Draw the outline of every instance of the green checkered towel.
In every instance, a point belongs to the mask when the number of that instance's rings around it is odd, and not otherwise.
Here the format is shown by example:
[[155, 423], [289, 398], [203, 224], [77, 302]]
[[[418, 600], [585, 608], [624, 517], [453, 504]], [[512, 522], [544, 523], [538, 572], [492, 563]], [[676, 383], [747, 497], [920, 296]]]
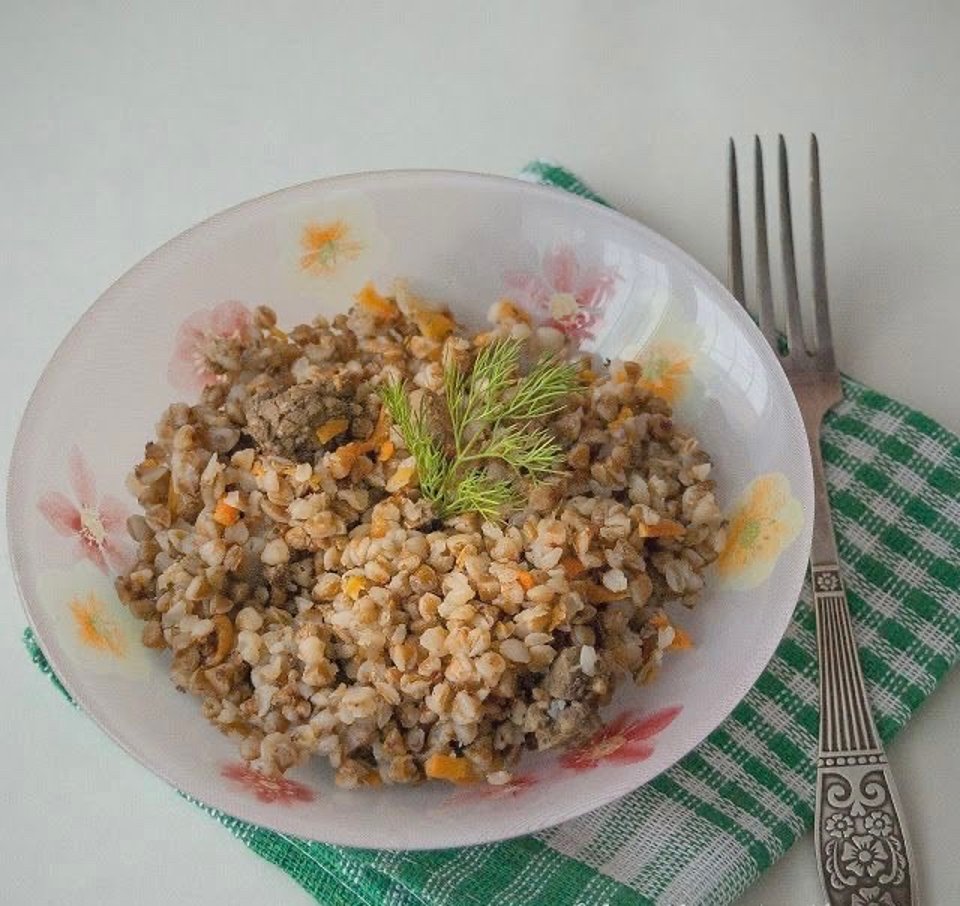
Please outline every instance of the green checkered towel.
[[[251, 849], [277, 865], [326, 906], [441, 904], [578, 906], [720, 904], [731, 902], [812, 824], [818, 723], [814, 618], [807, 587], [786, 636], [767, 670], [725, 723], [681, 762], [642, 788], [590, 814], [534, 836], [458, 850], [415, 852], [357, 850], [302, 841], [207, 810]], [[889, 741], [960, 656], [960, 440], [922, 414], [848, 379], [844, 381], [845, 400], [825, 419], [823, 445], [841, 559], [865, 673], [880, 734]], [[545, 162], [534, 162], [522, 175], [602, 202], [569, 172]], [[51, 673], [29, 630], [24, 638], [35, 663]]]

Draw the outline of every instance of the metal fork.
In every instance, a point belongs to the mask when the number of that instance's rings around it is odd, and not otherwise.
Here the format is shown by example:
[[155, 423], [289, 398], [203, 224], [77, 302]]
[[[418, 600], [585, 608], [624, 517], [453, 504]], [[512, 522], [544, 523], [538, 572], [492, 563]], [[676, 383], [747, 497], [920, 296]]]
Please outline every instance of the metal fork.
[[[786, 144], [781, 134], [778, 145], [780, 238], [785, 285], [786, 353], [782, 353], [775, 320], [768, 251], [762, 144], [755, 136], [756, 293], [760, 329], [779, 358], [799, 404], [810, 446], [815, 488], [814, 529], [810, 563], [818, 646], [820, 714], [815, 821], [815, 843], [821, 880], [830, 906], [917, 906], [916, 874], [898, 795], [869, 706], [839, 566], [820, 447], [821, 418], [843, 398], [836, 364], [828, 308], [818, 145], [815, 134], [810, 137], [810, 180], [811, 236], [816, 349], [808, 350], [804, 339], [795, 260]], [[732, 293], [745, 305], [736, 147], [732, 138], [729, 145], [729, 280]]]

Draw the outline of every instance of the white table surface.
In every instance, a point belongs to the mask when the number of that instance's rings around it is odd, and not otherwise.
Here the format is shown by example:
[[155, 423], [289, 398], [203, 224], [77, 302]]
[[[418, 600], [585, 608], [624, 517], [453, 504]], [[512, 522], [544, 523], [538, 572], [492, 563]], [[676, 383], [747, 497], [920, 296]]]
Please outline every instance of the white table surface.
[[[160, 243], [218, 209], [276, 188], [337, 172], [394, 167], [445, 167], [510, 173], [531, 157], [548, 154], [572, 167], [614, 203], [680, 244], [720, 275], [723, 269], [723, 166], [726, 137], [784, 132], [797, 147], [815, 129], [822, 142], [829, 277], [841, 363], [849, 373], [930, 413], [960, 431], [960, 312], [955, 285], [960, 236], [960, 5], [945, 2], [581, 3], [218, 3], [31, 2], [0, 4], [0, 223], [0, 466], [5, 472], [18, 417], [44, 364], [75, 319], [113, 279]], [[308, 904], [304, 892], [116, 748], [91, 722], [62, 703], [20, 648], [21, 614], [5, 548], [0, 555], [0, 674], [9, 709], [0, 750], [0, 901], [11, 904]], [[956, 767], [959, 671], [929, 701], [890, 752], [915, 838], [926, 905], [960, 903], [960, 772]], [[821, 904], [810, 840], [805, 839], [743, 898], [742, 906], [817, 906]]]

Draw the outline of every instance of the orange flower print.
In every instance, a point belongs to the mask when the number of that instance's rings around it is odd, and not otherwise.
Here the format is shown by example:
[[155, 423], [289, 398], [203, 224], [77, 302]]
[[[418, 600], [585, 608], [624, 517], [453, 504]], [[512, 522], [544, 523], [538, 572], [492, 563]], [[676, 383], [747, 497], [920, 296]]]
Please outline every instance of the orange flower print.
[[303, 270], [316, 275], [331, 275], [342, 262], [357, 259], [364, 247], [363, 243], [352, 237], [350, 228], [346, 222], [339, 219], [324, 224], [308, 223], [302, 231], [301, 242], [303, 253], [300, 258], [300, 265]]
[[142, 624], [120, 601], [110, 575], [101, 571], [98, 565], [86, 558], [66, 567], [52, 567], [41, 570], [37, 578], [37, 591], [45, 611], [50, 616], [52, 629], [65, 658], [85, 671], [100, 675], [121, 675], [131, 679], [146, 679], [152, 668], [151, 652], [141, 644]]
[[648, 345], [635, 359], [641, 367], [641, 375], [638, 381], [639, 386], [671, 403], [675, 403], [683, 394], [687, 387], [693, 356], [691, 352], [678, 343], [670, 340], [659, 340]]
[[778, 472], [757, 477], [745, 490], [737, 507], [730, 517], [725, 545], [717, 561], [717, 567], [720, 575], [728, 586], [743, 589], [756, 587], [769, 577], [780, 554], [797, 536], [804, 523], [803, 507], [792, 494], [787, 478]]
[[106, 612], [106, 604], [92, 591], [84, 596], [75, 596], [70, 602], [69, 606], [80, 642], [90, 649], [122, 659], [125, 654], [125, 643], [121, 628], [117, 622]]

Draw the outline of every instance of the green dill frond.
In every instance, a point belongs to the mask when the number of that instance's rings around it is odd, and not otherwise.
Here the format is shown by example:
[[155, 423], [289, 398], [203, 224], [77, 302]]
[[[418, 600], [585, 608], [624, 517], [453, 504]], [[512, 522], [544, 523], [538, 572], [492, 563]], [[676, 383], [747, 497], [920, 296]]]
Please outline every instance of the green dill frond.
[[[461, 369], [450, 347], [446, 350], [443, 365], [443, 397], [452, 430], [452, 452], [446, 451], [444, 441], [430, 421], [424, 402], [414, 411], [405, 382], [393, 379], [381, 388], [382, 400], [416, 463], [421, 492], [434, 506], [435, 513], [442, 518], [474, 511], [489, 520], [499, 519], [508, 507], [520, 505], [524, 499], [516, 483], [521, 478], [539, 482], [558, 472], [563, 464], [563, 451], [550, 431], [533, 423], [563, 409], [564, 399], [578, 384], [577, 367], [552, 356], [543, 356], [526, 376], [520, 376], [519, 366], [522, 341], [510, 338], [493, 341], [479, 351], [471, 370]], [[517, 477], [513, 480], [491, 476], [486, 465], [497, 459], [511, 468]]]
[[519, 503], [521, 498], [512, 482], [502, 479], [495, 479], [484, 469], [478, 468], [470, 471], [460, 479], [456, 489], [455, 498], [449, 502], [447, 509], [449, 515], [476, 512], [486, 521], [496, 521], [501, 518], [504, 510]]
[[543, 480], [556, 473], [562, 461], [562, 449], [552, 434], [544, 428], [531, 429], [526, 425], [511, 425], [510, 427], [497, 433], [479, 455], [485, 458], [501, 460], [517, 472], [536, 480]]
[[459, 366], [448, 346], [445, 352], [443, 369], [444, 397], [449, 414], [455, 442], [459, 445], [463, 432], [468, 420], [468, 410], [469, 404], [467, 375]]
[[493, 422], [497, 420], [499, 410], [504, 395], [516, 382], [522, 341], [514, 338], [492, 341], [481, 350], [477, 357], [470, 375], [469, 414], [474, 418], [483, 422]]
[[379, 394], [383, 403], [386, 407], [393, 423], [405, 438], [409, 429], [412, 418], [412, 409], [409, 402], [405, 381], [397, 378], [392, 378], [380, 387]]
[[532, 370], [518, 382], [514, 394], [506, 403], [500, 417], [500, 421], [533, 420], [553, 414], [563, 408], [564, 400], [578, 385], [578, 375], [576, 366], [550, 355], [541, 357]]
[[439, 501], [443, 498], [444, 492], [452, 466], [451, 462], [447, 458], [439, 441], [433, 436], [420, 437], [411, 452], [416, 460], [418, 477], [422, 494], [431, 501]]
[[515, 377], [518, 367], [522, 341], [515, 338], [494, 340], [482, 348], [477, 356], [470, 374], [470, 383], [487, 395], [494, 396], [503, 392]]
[[406, 447], [415, 460], [421, 490], [428, 499], [439, 500], [443, 493], [451, 465], [444, 453], [441, 442], [430, 429], [426, 412], [423, 404], [415, 411], [411, 405], [405, 381], [393, 379], [381, 388], [381, 397], [395, 426], [399, 431]]

